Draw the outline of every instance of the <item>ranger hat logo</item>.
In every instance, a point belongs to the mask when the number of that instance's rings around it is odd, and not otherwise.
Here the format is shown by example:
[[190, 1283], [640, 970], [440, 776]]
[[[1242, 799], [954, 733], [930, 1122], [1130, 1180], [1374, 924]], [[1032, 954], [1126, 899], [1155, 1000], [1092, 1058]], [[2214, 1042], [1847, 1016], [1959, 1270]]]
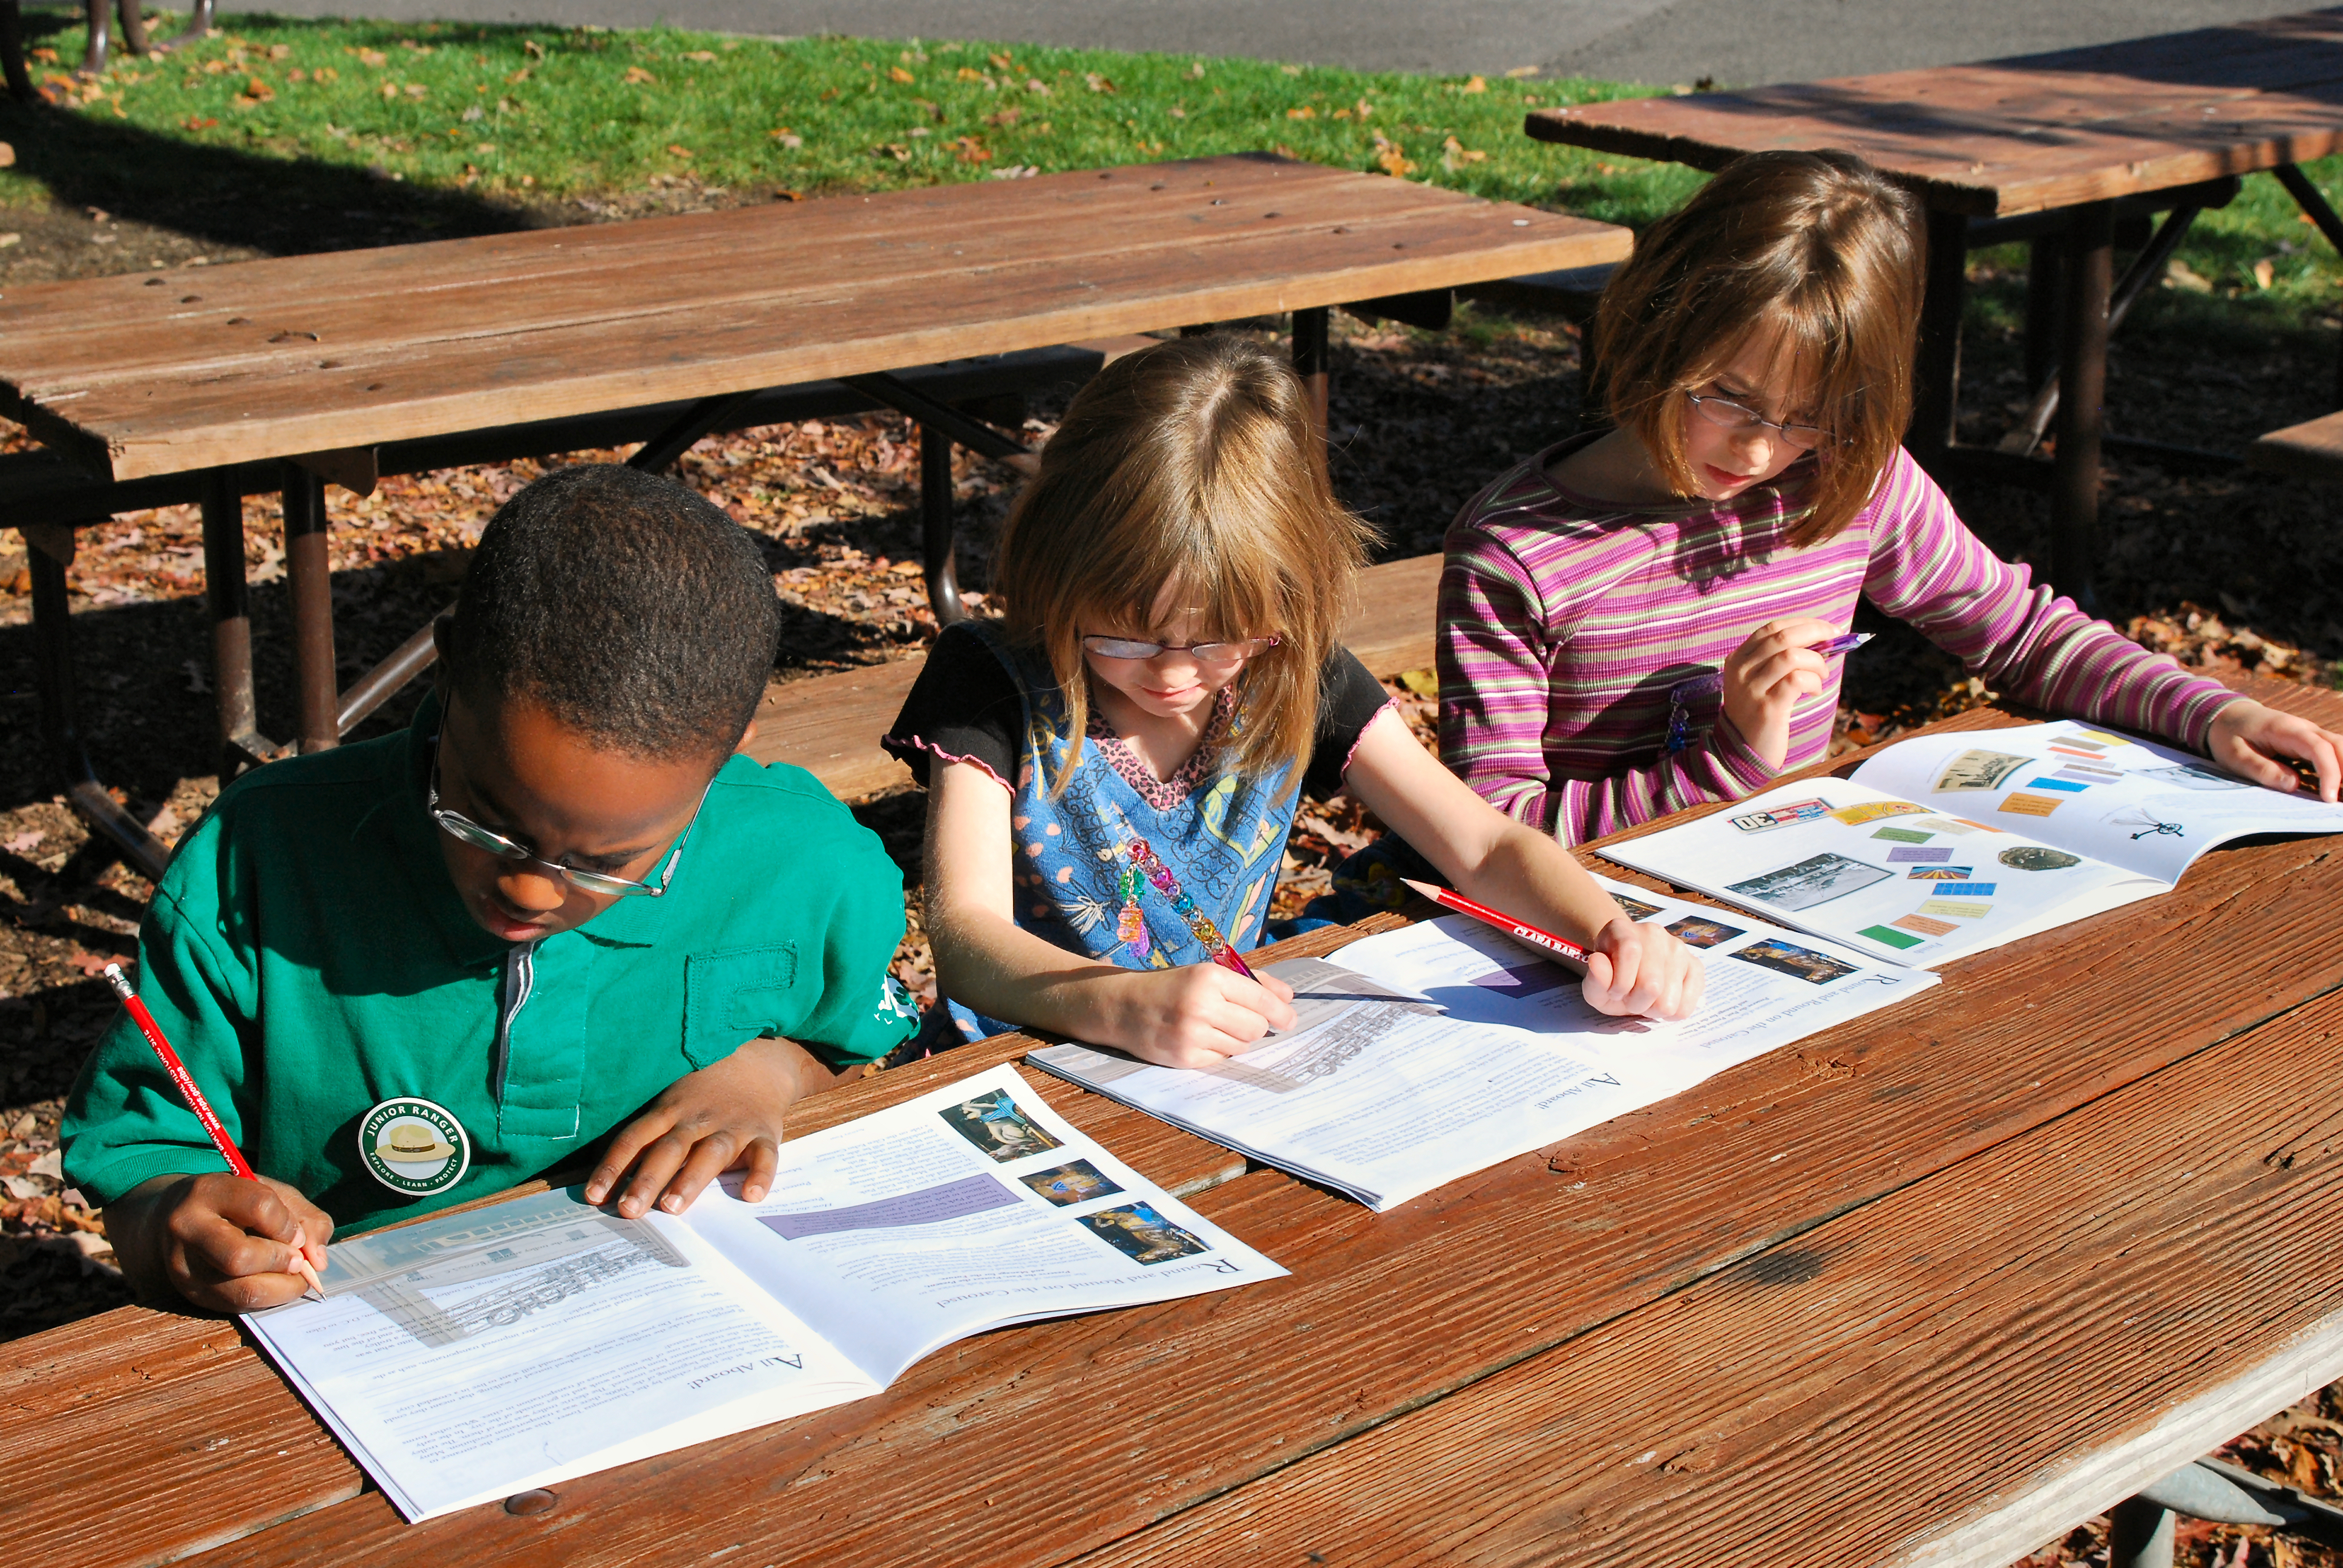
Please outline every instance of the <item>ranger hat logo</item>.
[[362, 1119], [357, 1136], [362, 1161], [377, 1181], [406, 1196], [432, 1196], [447, 1191], [459, 1181], [468, 1168], [470, 1154], [468, 1137], [455, 1117], [437, 1103], [417, 1098], [399, 1097], [380, 1102]]

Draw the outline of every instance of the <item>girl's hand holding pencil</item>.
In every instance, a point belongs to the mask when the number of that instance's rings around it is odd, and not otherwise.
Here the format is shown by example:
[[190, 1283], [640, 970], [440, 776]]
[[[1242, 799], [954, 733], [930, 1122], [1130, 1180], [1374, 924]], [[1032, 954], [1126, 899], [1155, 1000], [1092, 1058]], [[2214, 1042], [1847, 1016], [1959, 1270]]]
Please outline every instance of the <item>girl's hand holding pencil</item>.
[[1240, 975], [1218, 963], [1198, 963], [1163, 970], [1135, 971], [1110, 978], [1115, 988], [1109, 1028], [1100, 1032], [1116, 1037], [1098, 1042], [1115, 1044], [1151, 1062], [1174, 1068], [1210, 1069], [1258, 1045], [1270, 1030], [1294, 1027], [1291, 988], [1272, 975]]

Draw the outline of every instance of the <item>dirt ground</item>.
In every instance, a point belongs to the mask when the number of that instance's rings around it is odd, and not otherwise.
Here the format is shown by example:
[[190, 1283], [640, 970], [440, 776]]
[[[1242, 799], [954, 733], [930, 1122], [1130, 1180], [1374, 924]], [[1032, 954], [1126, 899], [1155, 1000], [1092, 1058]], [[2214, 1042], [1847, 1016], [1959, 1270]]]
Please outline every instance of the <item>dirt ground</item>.
[[[0, 1339], [65, 1323], [128, 1300], [104, 1239], [104, 1221], [61, 1182], [55, 1151], [56, 1117], [80, 1060], [114, 1010], [99, 970], [131, 951], [150, 885], [96, 844], [65, 807], [39, 744], [24, 546], [10, 533], [0, 541], [0, 648], [12, 744], [0, 750]], [[2343, 495], [2244, 471], [2173, 472], [2119, 458], [2106, 470], [2109, 539], [2101, 608], [2140, 640], [2204, 669], [2250, 669], [2327, 684], [2343, 642]], [[1579, 371], [1575, 332], [1560, 321], [1511, 319], [1466, 310], [1445, 335], [1339, 319], [1332, 418], [1338, 487], [1383, 533], [1385, 559], [1434, 551], [1453, 513], [1492, 473], [1574, 428]], [[785, 679], [914, 654], [935, 634], [917, 573], [916, 448], [900, 418], [887, 415], [770, 427], [704, 442], [683, 459], [681, 475], [759, 535], [789, 611], [776, 674]], [[178, 507], [83, 529], [71, 577], [81, 710], [99, 773], [167, 841], [196, 818], [217, 789], [197, 516]], [[2111, 421], [2119, 432], [2236, 451], [2257, 432], [2328, 411], [2336, 377], [2337, 323], [2272, 324], [2241, 302], [2166, 289], [2136, 310], [2111, 355]], [[365, 500], [333, 493], [331, 545], [344, 679], [369, 668], [447, 602], [480, 528], [499, 502], [544, 468], [599, 453], [390, 479]], [[1906, 627], [1871, 618], [1880, 637], [1851, 668], [1841, 727], [1851, 745], [1981, 701], [1986, 689]], [[85, 215], [46, 217], [1, 255], [8, 278], [75, 275], [236, 254], [157, 230], [93, 241], [112, 221]], [[1964, 437], [1990, 441], [2023, 402], [2013, 307], [2020, 280], [1985, 259], [1971, 269], [1976, 297], [1966, 350]], [[2342, 1494], [2343, 1403], [2330, 1389], [2238, 1439], [2225, 1452], [2321, 1496]], [[247, 548], [263, 732], [288, 729], [292, 702], [282, 555], [271, 498], [247, 502]], [[1340, 801], [1308, 810], [1291, 841], [1280, 913], [1324, 886], [1325, 868], [1377, 830], [1353, 804]], [[994, 533], [1013, 492], [1013, 473], [962, 454], [955, 476], [964, 528], [961, 579], [980, 609]], [[1989, 485], [1956, 487], [1963, 516], [2005, 556], [2041, 559], [2047, 508], [2042, 496]], [[932, 975], [915, 916], [921, 800], [906, 791], [857, 803], [905, 869], [914, 920], [896, 966], [905, 980], [931, 995]], [[2187, 1526], [2183, 1562], [2325, 1564], [2329, 1556], [2254, 1532]], [[2030, 1568], [2106, 1561], [2103, 1521], [2025, 1559]], [[1431, 740], [1430, 680], [1416, 671], [1392, 685], [1419, 734]], [[413, 689], [372, 719], [360, 736], [407, 721]], [[1025, 427], [1044, 438], [1058, 409], [1035, 406]]]

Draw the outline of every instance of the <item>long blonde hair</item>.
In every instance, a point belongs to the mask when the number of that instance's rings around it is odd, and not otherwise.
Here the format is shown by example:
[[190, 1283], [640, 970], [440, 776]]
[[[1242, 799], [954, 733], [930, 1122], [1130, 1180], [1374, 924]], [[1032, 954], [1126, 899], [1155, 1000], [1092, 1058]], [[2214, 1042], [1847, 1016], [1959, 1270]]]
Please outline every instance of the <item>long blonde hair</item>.
[[1812, 374], [1817, 402], [1814, 417], [1833, 437], [1814, 454], [1808, 512], [1789, 536], [1799, 546], [1828, 538], [1857, 517], [1904, 434], [1912, 408], [1911, 365], [1925, 278], [1926, 236], [1921, 204], [1865, 161], [1847, 152], [1768, 151], [1737, 157], [1678, 211], [1650, 228], [1603, 293], [1597, 320], [1604, 399], [1614, 423], [1636, 434], [1678, 494], [1697, 493], [1682, 443], [1685, 397], [1715, 377], [1752, 342], [1771, 339], [1777, 353]]
[[1039, 472], [1011, 509], [997, 555], [992, 586], [1005, 600], [1005, 629], [1015, 643], [1046, 658], [1067, 709], [1072, 745], [1051, 793], [1061, 790], [1080, 759], [1091, 700], [1081, 637], [1101, 631], [1136, 634], [1152, 627], [1161, 593], [1175, 582], [1201, 608], [1191, 636], [1200, 640], [1282, 639], [1249, 661], [1238, 680], [1243, 722], [1223, 758], [1252, 778], [1305, 763], [1315, 738], [1322, 668], [1336, 648], [1372, 536], [1365, 523], [1337, 503], [1305, 390], [1289, 366], [1245, 337], [1216, 335], [1166, 342], [1115, 361], [1081, 391], [1041, 454]]

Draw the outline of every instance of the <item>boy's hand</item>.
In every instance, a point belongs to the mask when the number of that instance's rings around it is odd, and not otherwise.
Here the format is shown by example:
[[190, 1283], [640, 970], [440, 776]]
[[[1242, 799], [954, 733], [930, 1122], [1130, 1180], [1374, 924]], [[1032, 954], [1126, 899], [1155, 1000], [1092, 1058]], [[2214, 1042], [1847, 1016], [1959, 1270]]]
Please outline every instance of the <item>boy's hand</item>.
[[1705, 969], [1694, 951], [1662, 928], [1633, 922], [1623, 915], [1605, 923], [1590, 948], [1582, 993], [1590, 1006], [1609, 1016], [1643, 1015], [1667, 1020], [1687, 1017], [1697, 1008], [1705, 986]]
[[297, 1248], [316, 1269], [323, 1270], [335, 1222], [294, 1188], [265, 1176], [254, 1181], [219, 1172], [156, 1178], [107, 1208], [108, 1229], [127, 1276], [145, 1292], [166, 1287], [196, 1306], [225, 1312], [253, 1312], [295, 1300], [307, 1289], [307, 1282], [293, 1271]]
[[1291, 1029], [1295, 1022], [1291, 987], [1273, 976], [1243, 977], [1217, 963], [1199, 963], [1164, 970], [1138, 971], [1111, 978], [1118, 992], [1111, 1042], [1151, 1062], [1174, 1068], [1212, 1069], [1254, 1046], [1272, 1029]]
[[2318, 779], [2319, 799], [2336, 804], [2343, 779], [2343, 738], [2304, 719], [2274, 710], [2250, 699], [2225, 705], [2212, 720], [2207, 746], [2213, 759], [2240, 777], [2281, 792], [2296, 791], [2302, 783], [2293, 769], [2276, 759], [2293, 758], [2308, 764]]
[[1770, 768], [1779, 770], [1786, 758], [1791, 715], [1799, 700], [1821, 692], [1828, 671], [1825, 658], [1811, 648], [1840, 634], [1841, 628], [1819, 618], [1770, 620], [1751, 634], [1723, 665], [1722, 709], [1750, 746]]
[[725, 1060], [678, 1080], [616, 1134], [585, 1186], [586, 1201], [599, 1205], [617, 1191], [619, 1215], [638, 1218], [655, 1203], [668, 1212], [682, 1212], [714, 1177], [729, 1170], [746, 1169], [741, 1197], [754, 1202], [765, 1197], [777, 1167], [784, 1111], [817, 1082], [826, 1083], [837, 1076], [791, 1040], [765, 1037], [744, 1044]]

